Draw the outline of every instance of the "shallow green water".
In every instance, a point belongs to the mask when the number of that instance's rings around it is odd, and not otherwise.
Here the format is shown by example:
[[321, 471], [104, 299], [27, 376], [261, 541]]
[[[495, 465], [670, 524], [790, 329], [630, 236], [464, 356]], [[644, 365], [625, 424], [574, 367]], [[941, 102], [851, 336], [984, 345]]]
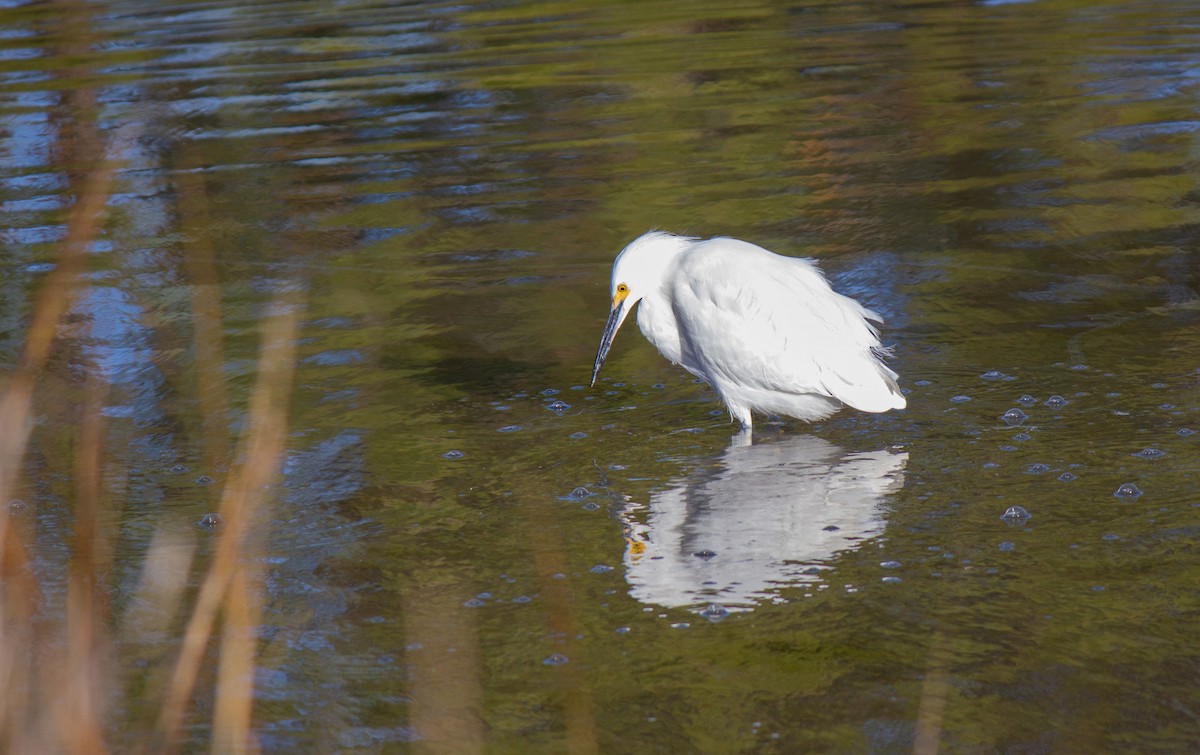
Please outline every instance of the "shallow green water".
[[[215, 506], [253, 382], [259, 319], [277, 291], [301, 291], [305, 309], [284, 476], [271, 512], [255, 723], [265, 751], [371, 751], [444, 746], [447, 751], [908, 752], [930, 735], [948, 752], [1186, 751], [1200, 745], [1198, 610], [1200, 339], [1198, 303], [1200, 5], [1192, 2], [933, 2], [384, 4], [380, 3], [95, 3], [63, 13], [62, 6], [10, 5], [0, 12], [0, 212], [4, 213], [0, 352], [11, 365], [23, 339], [31, 298], [54, 258], [79, 161], [68, 95], [88, 92], [120, 168], [108, 226], [44, 380], [18, 516], [31, 520], [47, 616], [61, 609], [70, 503], [72, 417], [85, 373], [108, 382], [106, 480], [112, 500], [114, 625], [129, 611], [152, 537], [169, 532], [208, 548], [213, 535], [194, 524]], [[730, 444], [735, 428], [709, 390], [658, 356], [632, 327], [620, 335], [595, 389], [585, 387], [607, 309], [609, 264], [622, 245], [648, 228], [749, 239], [779, 252], [818, 258], [837, 288], [882, 313], [910, 408], [881, 416], [846, 411], [819, 425], [761, 423], [750, 449]], [[135, 737], [153, 688], [152, 672], [126, 680], [131, 706], [114, 717], [115, 738]], [[144, 668], [175, 651], [178, 633], [122, 646]], [[224, 377], [229, 413], [215, 412], [198, 387], [204, 374]], [[217, 361], [202, 347], [204, 323], [219, 328]], [[197, 714], [188, 745], [204, 747], [207, 718]], [[1011, 505], [1028, 510], [1025, 522], [1001, 519]], [[1126, 482], [1143, 491], [1133, 500], [1113, 495]]]

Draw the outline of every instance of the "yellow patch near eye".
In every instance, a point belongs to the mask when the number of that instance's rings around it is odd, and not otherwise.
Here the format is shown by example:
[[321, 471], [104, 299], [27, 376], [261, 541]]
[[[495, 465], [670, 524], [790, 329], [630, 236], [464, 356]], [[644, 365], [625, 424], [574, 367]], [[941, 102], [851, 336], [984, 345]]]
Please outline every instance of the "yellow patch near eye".
[[622, 283], [616, 287], [616, 291], [613, 297], [612, 306], [615, 307], [626, 299], [629, 293], [629, 289], [627, 285]]

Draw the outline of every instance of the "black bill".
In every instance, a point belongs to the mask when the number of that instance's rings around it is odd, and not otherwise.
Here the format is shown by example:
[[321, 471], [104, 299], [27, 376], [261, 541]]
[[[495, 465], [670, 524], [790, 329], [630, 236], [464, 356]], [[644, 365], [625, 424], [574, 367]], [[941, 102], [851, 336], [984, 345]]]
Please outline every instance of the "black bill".
[[617, 304], [611, 309], [596, 356], [590, 385], [594, 386], [595, 381], [602, 365], [608, 354], [618, 328], [622, 320], [622, 312], [625, 305], [623, 301]]

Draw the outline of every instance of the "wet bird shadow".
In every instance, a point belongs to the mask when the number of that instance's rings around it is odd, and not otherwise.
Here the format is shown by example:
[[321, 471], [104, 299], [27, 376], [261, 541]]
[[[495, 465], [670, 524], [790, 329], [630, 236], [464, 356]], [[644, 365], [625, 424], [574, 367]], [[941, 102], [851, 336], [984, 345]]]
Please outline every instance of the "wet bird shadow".
[[668, 488], [652, 494], [649, 505], [631, 504], [619, 515], [626, 528], [625, 572], [631, 596], [643, 603], [666, 607], [703, 606], [714, 602], [730, 610], [748, 610], [765, 601], [776, 599], [781, 587], [817, 580], [831, 557], [884, 530], [883, 501], [902, 487], [908, 454], [885, 451], [850, 452], [812, 435], [790, 436], [775, 442], [746, 445], [738, 434], [716, 462], [675, 480]]

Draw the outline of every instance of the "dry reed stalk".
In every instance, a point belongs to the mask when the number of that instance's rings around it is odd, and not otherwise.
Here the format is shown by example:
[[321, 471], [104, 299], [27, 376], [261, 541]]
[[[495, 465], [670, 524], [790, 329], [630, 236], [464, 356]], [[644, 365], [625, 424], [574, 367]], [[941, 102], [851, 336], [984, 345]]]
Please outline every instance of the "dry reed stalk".
[[224, 372], [225, 366], [219, 282], [214, 250], [210, 234], [211, 217], [204, 175], [197, 170], [204, 163], [197, 146], [184, 154], [182, 170], [178, 172], [176, 180], [179, 192], [180, 223], [184, 234], [184, 262], [188, 277], [194, 333], [195, 365], [201, 415], [205, 469], [214, 470], [227, 463], [229, 456], [229, 433]]
[[107, 564], [100, 546], [100, 517], [103, 505], [101, 468], [104, 426], [100, 414], [104, 392], [98, 380], [89, 380], [81, 417], [77, 450], [74, 461], [76, 495], [74, 533], [69, 569], [66, 619], [67, 643], [63, 684], [43, 692], [50, 696], [43, 707], [55, 712], [55, 729], [61, 733], [65, 752], [84, 754], [107, 752], [103, 732], [104, 681], [106, 677], [109, 645], [105, 630], [106, 606], [98, 577], [107, 572]]
[[213, 722], [212, 753], [251, 753], [259, 751], [252, 732], [253, 688], [257, 634], [262, 612], [261, 571], [257, 564], [247, 564], [233, 575], [222, 611], [223, 621], [216, 692], [216, 706]]
[[950, 652], [947, 648], [948, 638], [939, 630], [934, 633], [916, 719], [916, 729], [913, 748], [913, 755], [936, 755], [939, 749], [949, 688], [949, 674]]
[[[88, 174], [68, 216], [66, 234], [54, 269], [47, 275], [37, 295], [23, 348], [4, 395], [0, 402], [0, 496], [0, 698], [0, 749], [20, 752], [33, 742], [35, 717], [30, 709], [29, 691], [34, 689], [37, 675], [32, 665], [36, 639], [32, 626], [40, 589], [29, 567], [26, 538], [12, 526], [9, 502], [17, 488], [17, 482], [32, 428], [34, 387], [46, 364], [61, 319], [71, 305], [85, 261], [86, 250], [102, 230], [116, 166], [107, 161]], [[80, 742], [94, 742], [93, 734], [81, 734]]]
[[478, 632], [475, 612], [462, 606], [461, 601], [464, 585], [452, 579], [449, 584], [429, 585], [404, 594], [403, 611], [406, 642], [421, 644], [423, 649], [412, 657], [413, 667], [409, 685], [411, 726], [421, 737], [414, 745], [414, 751], [431, 755], [470, 755], [484, 752], [486, 739], [480, 672], [481, 667]]
[[[185, 265], [189, 277], [193, 318], [198, 392], [200, 403], [206, 469], [216, 469], [228, 459], [228, 429], [219, 280], [209, 228], [211, 219], [203, 174], [194, 170], [203, 163], [196, 146], [185, 154], [185, 170], [179, 174], [181, 224], [185, 232]], [[261, 569], [257, 560], [261, 543], [254, 541], [245, 543], [242, 568], [236, 571], [229, 586], [222, 612], [223, 625], [219, 652], [220, 662], [217, 680], [212, 742], [213, 753], [244, 753], [258, 751], [252, 736], [253, 673], [256, 655], [256, 635], [262, 612]]]
[[[16, 482], [32, 426], [32, 397], [37, 378], [46, 364], [59, 322], [68, 309], [76, 291], [87, 248], [99, 234], [102, 228], [115, 170], [113, 163], [105, 163], [91, 173], [68, 218], [66, 237], [54, 268], [46, 277], [39, 291], [23, 348], [5, 395], [0, 401], [0, 427], [5, 429], [0, 435], [0, 503], [7, 504], [16, 488]], [[0, 507], [0, 548], [10, 544], [6, 537], [9, 513], [6, 505]]]
[[536, 571], [548, 611], [552, 636], [564, 638], [564, 653], [570, 662], [558, 668], [556, 675], [565, 705], [567, 752], [573, 755], [590, 755], [600, 751], [590, 685], [583, 672], [582, 646], [574, 640], [582, 631], [573, 609], [574, 601], [568, 580], [551, 578], [555, 574], [565, 574], [570, 572], [560, 537], [556, 537], [546, 522], [533, 522], [531, 514], [527, 513], [530, 519], [529, 530]]
[[37, 708], [31, 694], [35, 677], [32, 654], [34, 643], [33, 619], [37, 608], [38, 586], [29, 571], [28, 556], [22, 538], [11, 525], [6, 532], [12, 543], [3, 549], [0, 579], [0, 680], [0, 752], [16, 752], [30, 751], [33, 739], [29, 722], [34, 719], [33, 711]]
[[[256, 747], [249, 728], [253, 663], [253, 627], [242, 633], [236, 628], [249, 616], [237, 601], [245, 600], [245, 591], [231, 591], [235, 574], [247, 555], [247, 537], [266, 498], [269, 485], [275, 478], [287, 435], [287, 405], [292, 381], [299, 314], [297, 305], [276, 302], [264, 324], [256, 384], [251, 398], [248, 421], [239, 443], [239, 464], [231, 471], [218, 508], [223, 524], [216, 551], [187, 625], [179, 656], [165, 693], [151, 748], [153, 752], [175, 751], [185, 707], [192, 694], [204, 654], [219, 612], [224, 609], [235, 617], [234, 634], [242, 634], [244, 638], [231, 640], [229, 659], [221, 656], [222, 667], [223, 692], [232, 696], [221, 716], [222, 731], [214, 734], [214, 747], [225, 741], [233, 751], [253, 751]], [[249, 648], [236, 645], [237, 641], [251, 643]]]

